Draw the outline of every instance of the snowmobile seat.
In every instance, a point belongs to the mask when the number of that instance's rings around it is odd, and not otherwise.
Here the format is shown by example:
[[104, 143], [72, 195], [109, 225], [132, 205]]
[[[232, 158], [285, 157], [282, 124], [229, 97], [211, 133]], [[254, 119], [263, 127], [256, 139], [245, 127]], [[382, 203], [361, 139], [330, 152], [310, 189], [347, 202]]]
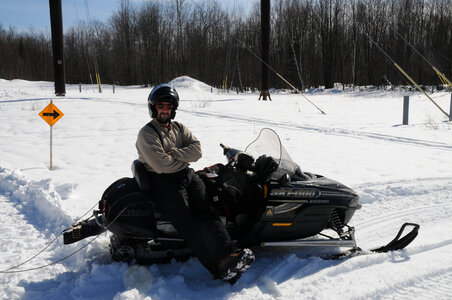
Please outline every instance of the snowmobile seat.
[[134, 160], [131, 167], [133, 175], [136, 180], [141, 191], [145, 192], [150, 192], [151, 188], [150, 185], [150, 177], [148, 172], [146, 169], [145, 165], [137, 159], [138, 160]]
[[[151, 180], [150, 177], [150, 173], [146, 169], [145, 165], [137, 159], [138, 160], [134, 160], [131, 167], [133, 175], [142, 193], [149, 199], [151, 199], [151, 188], [150, 184]], [[164, 217], [162, 215], [159, 207], [153, 204], [154, 217], [157, 223], [157, 228], [164, 228], [171, 227], [174, 225], [168, 224], [170, 222]]]

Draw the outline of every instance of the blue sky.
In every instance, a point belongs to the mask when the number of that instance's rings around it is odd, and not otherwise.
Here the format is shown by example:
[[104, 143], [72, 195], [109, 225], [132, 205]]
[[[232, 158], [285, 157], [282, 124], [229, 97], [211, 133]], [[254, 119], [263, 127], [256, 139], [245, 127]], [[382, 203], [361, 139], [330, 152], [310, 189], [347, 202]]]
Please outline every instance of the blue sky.
[[[50, 32], [49, 0], [0, 0], [0, 24], [7, 29], [11, 26], [20, 31], [25, 31], [31, 28]], [[86, 21], [85, 0], [62, 0], [63, 14], [63, 24], [65, 28], [75, 24], [79, 20]], [[119, 0], [87, 0], [91, 19], [97, 19], [105, 22], [119, 6]], [[258, 0], [223, 0], [218, 3], [234, 5], [235, 2], [246, 9], [250, 7], [252, 3], [260, 2]], [[131, 2], [141, 3], [146, 0], [131, 0]], [[188, 2], [193, 1], [197, 2], [203, 0], [185, 0]]]
[[[5, 29], [11, 26], [20, 31], [29, 29], [32, 27], [39, 30], [50, 30], [49, 0], [0, 0], [0, 22]], [[80, 20], [86, 20], [84, 0], [62, 0], [63, 22], [65, 28], [77, 22], [77, 11]], [[91, 17], [103, 20], [108, 19], [112, 12], [118, 8], [118, 1], [112, 0], [87, 0]]]

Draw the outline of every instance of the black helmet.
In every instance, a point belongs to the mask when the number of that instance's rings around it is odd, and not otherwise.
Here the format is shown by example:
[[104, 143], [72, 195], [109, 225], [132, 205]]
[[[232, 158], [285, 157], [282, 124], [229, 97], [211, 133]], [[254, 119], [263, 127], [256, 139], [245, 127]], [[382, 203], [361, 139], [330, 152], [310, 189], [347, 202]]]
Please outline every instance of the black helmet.
[[177, 92], [174, 87], [168, 84], [164, 83], [158, 85], [153, 88], [149, 95], [148, 99], [148, 103], [149, 113], [152, 119], [157, 116], [157, 111], [154, 105], [159, 102], [168, 102], [172, 103], [174, 107], [171, 113], [171, 119], [174, 119], [176, 112], [176, 110], [179, 104], [179, 97]]

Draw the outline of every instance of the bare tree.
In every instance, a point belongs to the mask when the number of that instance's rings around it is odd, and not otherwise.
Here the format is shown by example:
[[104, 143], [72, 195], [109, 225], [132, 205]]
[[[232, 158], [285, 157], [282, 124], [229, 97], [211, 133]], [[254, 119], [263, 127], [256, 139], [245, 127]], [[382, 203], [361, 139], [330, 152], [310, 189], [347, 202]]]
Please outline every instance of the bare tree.
[[[364, 32], [421, 84], [442, 84], [429, 64], [433, 63], [450, 78], [452, 66], [452, 6], [449, 0], [273, 0], [271, 16], [271, 42], [270, 65], [299, 88], [318, 86], [332, 87], [335, 82], [349, 83], [361, 85], [378, 84], [384, 75], [394, 84], [406, 84], [406, 79], [400, 73], [368, 39]], [[127, 84], [153, 84], [169, 80], [182, 75], [189, 75], [215, 86], [220, 86], [227, 80], [228, 86], [255, 88], [260, 86], [259, 60], [260, 52], [260, 8], [257, 2], [247, 14], [223, 8], [218, 0], [207, 0], [203, 2], [180, 0], [163, 1], [149, 0], [140, 4], [129, 0], [119, 0], [117, 12], [106, 22], [91, 20], [86, 24], [78, 24], [65, 31], [65, 46], [66, 78], [69, 83], [84, 82], [95, 82], [95, 73], [99, 71], [103, 82]], [[0, 78], [12, 79], [53, 80], [51, 43], [50, 37], [38, 32], [21, 32], [0, 25]], [[287, 88], [286, 84], [271, 72], [270, 85], [279, 88]], [[427, 62], [419, 53], [428, 58]]]

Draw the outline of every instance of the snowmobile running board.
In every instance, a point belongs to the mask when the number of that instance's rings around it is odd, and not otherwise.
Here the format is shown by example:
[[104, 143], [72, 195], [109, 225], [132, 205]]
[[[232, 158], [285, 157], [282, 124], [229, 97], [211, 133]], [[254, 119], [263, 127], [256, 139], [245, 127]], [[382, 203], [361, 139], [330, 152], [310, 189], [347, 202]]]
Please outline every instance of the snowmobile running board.
[[353, 240], [349, 240], [333, 239], [329, 240], [325, 239], [316, 239], [306, 240], [301, 239], [297, 240], [290, 241], [272, 242], [265, 242], [261, 243], [261, 247], [278, 246], [278, 247], [285, 246], [289, 247], [300, 246], [316, 246], [347, 247], [355, 247], [357, 243]]
[[[343, 247], [352, 247], [352, 252], [361, 251], [361, 249], [357, 246], [356, 241], [354, 235], [354, 228], [350, 227], [349, 231], [345, 234], [347, 238], [313, 239], [302, 239], [290, 241], [270, 242], [265, 242], [261, 243], [261, 247], [276, 246], [320, 246]], [[372, 249], [370, 251], [378, 253], [386, 253], [386, 252], [399, 250], [404, 248], [408, 245], [417, 237], [420, 226], [418, 224], [410, 223], [404, 223], [401, 227], [398, 233], [394, 239], [386, 245], [378, 248]], [[412, 230], [404, 236], [402, 238], [401, 236], [407, 226], [413, 226]]]
[[350, 227], [348, 232], [346, 232], [346, 238], [340, 238], [318, 239], [300, 239], [288, 241], [268, 242], [262, 242], [261, 245], [262, 247], [277, 246], [279, 247], [284, 246], [290, 247], [299, 246], [315, 246], [346, 247], [350, 247], [357, 248], [356, 241], [354, 235], [355, 231], [353, 227]]

